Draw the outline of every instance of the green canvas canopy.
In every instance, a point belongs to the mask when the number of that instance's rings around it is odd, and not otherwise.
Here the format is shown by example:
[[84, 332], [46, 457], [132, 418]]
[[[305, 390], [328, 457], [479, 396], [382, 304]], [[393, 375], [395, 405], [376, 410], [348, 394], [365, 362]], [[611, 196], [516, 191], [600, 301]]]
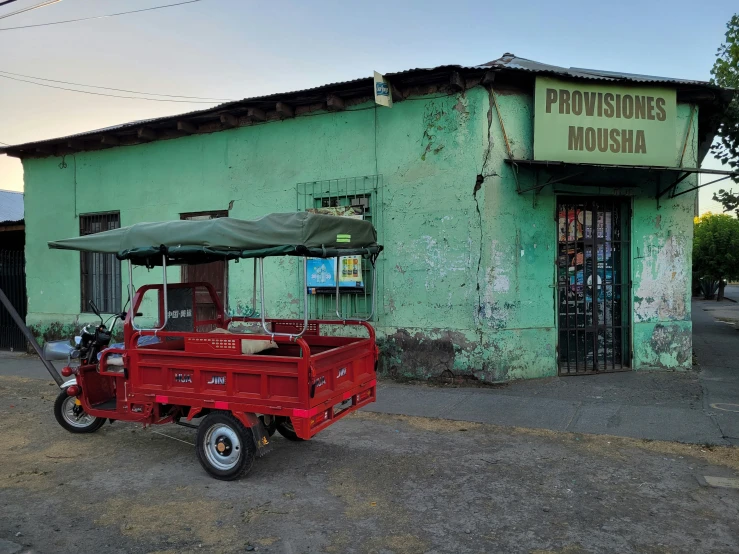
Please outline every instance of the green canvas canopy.
[[138, 265], [154, 266], [162, 264], [162, 256], [167, 255], [167, 264], [191, 264], [206, 263], [218, 260], [290, 255], [326, 258], [353, 255], [364, 255], [373, 259], [382, 251], [382, 246], [377, 244], [377, 234], [371, 222], [352, 218], [300, 212], [271, 214], [255, 220], [243, 220], [227, 217], [208, 220], [143, 223], [84, 236], [48, 242], [50, 248], [115, 254], [119, 260], [129, 260]]

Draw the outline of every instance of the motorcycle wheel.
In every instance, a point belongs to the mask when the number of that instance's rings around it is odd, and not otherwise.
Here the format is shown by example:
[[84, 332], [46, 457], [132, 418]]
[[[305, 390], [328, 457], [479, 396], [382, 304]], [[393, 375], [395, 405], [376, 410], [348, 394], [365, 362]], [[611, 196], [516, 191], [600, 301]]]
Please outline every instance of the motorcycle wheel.
[[68, 395], [66, 389], [63, 389], [58, 396], [54, 405], [54, 414], [57, 421], [63, 428], [72, 433], [91, 433], [96, 431], [105, 424], [106, 418], [101, 418], [92, 416], [86, 413], [83, 408], [75, 403], [76, 397]]

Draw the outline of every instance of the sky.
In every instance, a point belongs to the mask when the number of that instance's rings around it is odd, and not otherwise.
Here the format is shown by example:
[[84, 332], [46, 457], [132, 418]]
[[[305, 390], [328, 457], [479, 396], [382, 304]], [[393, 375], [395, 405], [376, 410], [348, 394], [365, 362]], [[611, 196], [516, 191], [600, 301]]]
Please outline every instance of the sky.
[[[701, 80], [708, 80], [718, 46], [722, 43], [729, 18], [739, 10], [736, 0], [714, 0], [708, 9], [698, 9], [694, 0], [623, 0], [619, 2], [518, 0], [512, 3], [492, 0], [339, 2], [318, 0], [306, 1], [254, 2], [250, 0], [208, 0], [160, 10], [61, 25], [5, 31], [1, 28], [108, 14], [173, 3], [181, 0], [68, 0], [4, 19], [2, 15], [42, 2], [38, 0], [19, 0], [0, 8], [0, 71], [71, 82], [157, 93], [231, 99], [295, 90], [382, 73], [447, 64], [473, 65], [497, 59], [505, 52], [551, 64]], [[11, 144], [62, 136], [131, 121], [204, 109], [212, 104], [156, 102], [97, 96], [46, 88], [0, 77], [0, 142]], [[22, 169], [19, 160], [0, 155], [0, 189], [23, 190]], [[700, 190], [701, 210], [722, 211], [710, 198], [722, 183]], [[705, 159], [704, 167], [722, 168], [716, 160]]]

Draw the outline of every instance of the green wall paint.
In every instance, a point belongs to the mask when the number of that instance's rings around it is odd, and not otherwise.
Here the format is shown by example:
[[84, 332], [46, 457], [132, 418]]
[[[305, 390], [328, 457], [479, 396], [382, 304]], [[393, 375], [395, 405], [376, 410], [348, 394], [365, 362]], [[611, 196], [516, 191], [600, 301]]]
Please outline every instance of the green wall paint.
[[[506, 146], [489, 91], [478, 86], [459, 95], [412, 98], [389, 109], [363, 104], [341, 112], [315, 115], [214, 133], [68, 156], [66, 169], [59, 169], [59, 158], [24, 159], [26, 190], [28, 321], [39, 335], [54, 336], [94, 317], [80, 313], [79, 254], [47, 249], [46, 241], [79, 234], [78, 214], [120, 210], [122, 226], [139, 221], [178, 219], [181, 213], [231, 208], [232, 217], [253, 218], [271, 212], [296, 210], [296, 183], [382, 173], [383, 177], [382, 231], [386, 248], [379, 263], [382, 284], [376, 326], [383, 351], [383, 370], [397, 377], [433, 377], [448, 369], [487, 380], [556, 376], [557, 323], [555, 313], [556, 194], [569, 192], [571, 186], [518, 195], [511, 167], [505, 163]], [[632, 238], [634, 364], [636, 368], [689, 366], [683, 355], [690, 347], [689, 278], [693, 193], [666, 202], [657, 212], [653, 182], [640, 189], [626, 178], [620, 193], [632, 197], [634, 216]], [[497, 100], [515, 158], [533, 157], [533, 96], [530, 91], [498, 93]], [[296, 316], [300, 309], [296, 259], [276, 259], [266, 261], [269, 316]], [[229, 306], [236, 311], [252, 304], [252, 263], [229, 263]], [[689, 121], [689, 106], [679, 105], [675, 153], [678, 160]], [[160, 281], [160, 273], [137, 268], [134, 273], [135, 285]], [[693, 130], [683, 165], [693, 166], [696, 141]], [[521, 188], [533, 185], [533, 174], [519, 171]], [[167, 278], [178, 281], [180, 269], [170, 268]], [[594, 182], [592, 192], [612, 194]]]

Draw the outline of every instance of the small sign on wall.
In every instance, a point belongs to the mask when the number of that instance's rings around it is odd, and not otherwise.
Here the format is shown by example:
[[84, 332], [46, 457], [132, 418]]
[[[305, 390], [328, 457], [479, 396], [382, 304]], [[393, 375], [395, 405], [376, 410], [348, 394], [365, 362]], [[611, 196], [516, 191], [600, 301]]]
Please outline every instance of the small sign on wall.
[[387, 107], [392, 108], [392, 98], [391, 87], [388, 81], [380, 74], [374, 71], [374, 95], [376, 104]]

